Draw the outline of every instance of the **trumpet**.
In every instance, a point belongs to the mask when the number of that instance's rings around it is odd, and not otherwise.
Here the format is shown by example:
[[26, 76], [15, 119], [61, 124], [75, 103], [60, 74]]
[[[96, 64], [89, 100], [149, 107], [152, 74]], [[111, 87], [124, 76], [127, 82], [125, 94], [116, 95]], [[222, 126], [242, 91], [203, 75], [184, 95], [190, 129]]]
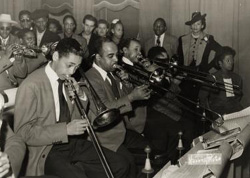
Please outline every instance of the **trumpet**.
[[120, 113], [118, 109], [107, 109], [100, 99], [97, 95], [81, 68], [79, 71], [83, 78], [86, 84], [86, 86], [91, 93], [93, 97], [93, 100], [97, 109], [99, 114], [98, 115], [94, 121], [92, 126], [91, 122], [86, 113], [85, 109], [84, 109], [77, 93], [76, 89], [71, 81], [66, 79], [67, 84], [65, 85], [67, 86], [73, 90], [74, 95], [73, 99], [76, 104], [77, 107], [82, 119], [86, 119], [88, 125], [87, 130], [88, 133], [93, 143], [95, 149], [97, 153], [103, 167], [108, 178], [114, 178], [113, 174], [107, 161], [101, 146], [96, 135], [94, 131], [94, 128], [103, 127], [108, 125], [114, 121], [119, 115]]

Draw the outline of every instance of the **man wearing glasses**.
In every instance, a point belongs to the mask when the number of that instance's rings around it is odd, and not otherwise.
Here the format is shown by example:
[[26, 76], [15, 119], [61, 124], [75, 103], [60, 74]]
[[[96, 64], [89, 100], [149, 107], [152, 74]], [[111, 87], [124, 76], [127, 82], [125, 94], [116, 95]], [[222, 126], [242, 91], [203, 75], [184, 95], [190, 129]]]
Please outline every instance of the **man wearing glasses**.
[[8, 14], [0, 14], [0, 39], [1, 49], [4, 50], [5, 50], [8, 45], [12, 44], [17, 43], [19, 44], [20, 42], [18, 38], [10, 33], [13, 25], [17, 25], [18, 24], [17, 22], [12, 20], [10, 15]]

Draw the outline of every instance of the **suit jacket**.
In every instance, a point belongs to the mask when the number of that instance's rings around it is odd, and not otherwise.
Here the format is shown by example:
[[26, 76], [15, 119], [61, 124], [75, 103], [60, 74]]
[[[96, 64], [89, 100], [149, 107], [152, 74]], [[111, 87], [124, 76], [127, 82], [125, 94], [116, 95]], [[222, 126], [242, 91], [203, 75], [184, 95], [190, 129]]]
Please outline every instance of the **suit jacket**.
[[[93, 32], [91, 36], [88, 44], [89, 56], [93, 55], [96, 51], [95, 50], [95, 45], [96, 41], [99, 37], [94, 33]], [[82, 31], [79, 35], [84, 38], [82, 35], [83, 33]]]
[[10, 34], [9, 37], [8, 41], [7, 42], [6, 46], [13, 44], [20, 44], [20, 41], [18, 37], [14, 35]]
[[[72, 38], [78, 41], [78, 42], [81, 46], [84, 52], [84, 54], [83, 58], [88, 58], [89, 54], [87, 43], [86, 39], [81, 36], [80, 36], [76, 34], [72, 34], [71, 38]], [[64, 37], [64, 33], [62, 33], [60, 34], [59, 35], [62, 40]]]
[[[175, 54], [177, 53], [178, 41], [177, 37], [170, 35], [169, 35], [165, 33], [164, 39], [163, 42], [163, 46], [166, 50], [170, 58]], [[145, 53], [148, 54], [149, 49], [155, 46], [155, 36], [151, 37], [147, 42], [146, 40], [145, 47]]]
[[[89, 71], [86, 72], [86, 75], [97, 94], [100, 98], [102, 102], [106, 105], [107, 108], [119, 108], [121, 114], [125, 113], [132, 110], [132, 107], [128, 98], [125, 91], [119, 87], [118, 88], [119, 93], [121, 97], [120, 98], [116, 100], [112, 90], [111, 86], [108, 81], [104, 81], [101, 75], [96, 69], [92, 67]], [[118, 148], [123, 142], [125, 138], [126, 129], [123, 121], [121, 121], [108, 130], [100, 132], [97, 132], [98, 140], [99, 138], [101, 145], [111, 150], [116, 151]], [[91, 107], [91, 109], [96, 115], [96, 110], [92, 109], [95, 107]], [[117, 86], [119, 86], [120, 82], [117, 78]]]
[[[37, 70], [28, 76], [22, 83], [18, 89], [16, 99], [15, 107], [14, 130], [16, 134], [22, 137], [26, 144], [28, 148], [28, 161], [26, 169], [26, 176], [44, 175], [44, 167], [46, 158], [48, 154], [51, 149], [53, 144], [59, 144], [68, 142], [68, 138], [66, 124], [65, 122], [60, 123], [56, 123], [56, 115], [55, 110], [54, 99], [51, 85], [49, 80], [45, 72], [45, 68], [44, 67]], [[69, 108], [71, 115], [71, 119], [79, 119], [80, 117], [75, 105], [72, 105], [68, 97], [67, 99]]]
[[[60, 40], [60, 38], [57, 34], [52, 32], [48, 30], [46, 30], [41, 40], [39, 47], [40, 47], [45, 44], [51, 43], [52, 41], [52, 43]], [[36, 31], [35, 29], [35, 33], [36, 35]]]
[[9, 126], [7, 122], [4, 119], [3, 122], [1, 129], [1, 143], [3, 143], [3, 150], [9, 157], [10, 162], [12, 170], [16, 178], [18, 176], [21, 169], [23, 160], [26, 152], [26, 147], [24, 142], [20, 136], [14, 134], [12, 130]]
[[[209, 72], [212, 68], [217, 69], [218, 69], [217, 63], [216, 62], [216, 58], [221, 51], [221, 45], [215, 41], [213, 36], [203, 33], [200, 35], [200, 39], [201, 38], [197, 56], [199, 57], [201, 62], [199, 66], [199, 69], [200, 71]], [[192, 36], [190, 32], [189, 34], [182, 36], [179, 39], [178, 54], [181, 60], [184, 60], [180, 63], [182, 63], [186, 66], [190, 65], [189, 64], [188, 58], [189, 56], [191, 40]]]
[[[5, 70], [1, 73], [0, 74], [0, 91], [4, 91], [3, 90], [12, 88], [16, 87], [18, 83], [17, 78], [24, 79], [27, 75], [28, 67], [27, 69], [26, 61], [23, 59], [20, 60], [16, 60], [14, 61], [12, 66], [6, 70]], [[10, 61], [8, 60], [10, 59], [3, 58], [1, 55], [0, 60], [0, 62], [6, 63], [6, 60]]]

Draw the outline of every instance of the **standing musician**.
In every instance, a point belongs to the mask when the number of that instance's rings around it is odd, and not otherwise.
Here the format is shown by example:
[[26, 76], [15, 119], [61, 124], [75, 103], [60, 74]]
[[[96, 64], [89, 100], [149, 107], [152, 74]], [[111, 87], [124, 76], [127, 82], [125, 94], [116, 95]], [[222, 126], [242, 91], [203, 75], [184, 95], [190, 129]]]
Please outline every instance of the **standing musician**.
[[[18, 89], [15, 106], [14, 130], [17, 135], [21, 136], [27, 145], [28, 149], [28, 159], [26, 169], [26, 176], [49, 175], [57, 176], [61, 178], [106, 178], [105, 173], [97, 154], [91, 142], [84, 139], [83, 135], [88, 127], [86, 119], [81, 119], [80, 115], [74, 103], [70, 102], [68, 89], [66, 90], [64, 82], [66, 79], [71, 81], [75, 87], [83, 105], [87, 106], [87, 101], [85, 93], [81, 91], [76, 81], [71, 77], [80, 65], [82, 61], [83, 50], [75, 39], [67, 38], [59, 41], [52, 56], [53, 60], [44, 67], [37, 70], [28, 76], [23, 82]], [[109, 150], [103, 149], [115, 177], [127, 178], [128, 164], [121, 156], [117, 155]]]
[[[136, 177], [136, 167], [134, 158], [128, 150], [128, 148], [136, 148], [143, 149], [147, 146], [148, 142], [139, 134], [133, 130], [126, 129], [125, 125], [130, 124], [127, 122], [125, 123], [123, 119], [127, 121], [134, 118], [134, 123], [138, 122], [136, 117], [130, 117], [135, 114], [134, 110], [133, 105], [136, 101], [149, 99], [150, 93], [147, 86], [140, 86], [133, 89], [130, 83], [122, 83], [121, 80], [114, 76], [112, 72], [114, 72], [118, 61], [117, 57], [118, 51], [117, 45], [114, 42], [107, 38], [100, 38], [97, 44], [96, 48], [96, 52], [94, 62], [92, 68], [87, 71], [86, 75], [97, 94], [100, 98], [103, 103], [109, 108], [116, 108], [120, 109], [121, 117], [113, 126], [106, 130], [102, 130], [97, 133], [98, 138], [103, 146], [109, 149], [114, 151], [118, 154], [122, 156], [130, 162], [131, 170], [129, 177], [133, 178]], [[121, 73], [120, 75], [122, 79], [126, 80], [128, 76], [124, 73]]]

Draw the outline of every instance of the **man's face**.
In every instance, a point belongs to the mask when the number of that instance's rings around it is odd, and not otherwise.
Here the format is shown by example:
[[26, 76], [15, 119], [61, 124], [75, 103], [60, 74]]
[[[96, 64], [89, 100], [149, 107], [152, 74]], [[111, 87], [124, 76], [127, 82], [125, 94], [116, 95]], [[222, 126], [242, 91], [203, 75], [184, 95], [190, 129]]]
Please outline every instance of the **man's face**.
[[72, 34], [75, 27], [75, 24], [73, 20], [74, 19], [68, 18], [66, 20], [65, 18], [64, 25], [64, 32], [67, 34]]
[[222, 70], [227, 71], [232, 71], [233, 69], [234, 63], [234, 59], [232, 55], [226, 55], [224, 59], [221, 61], [220, 62], [220, 66]]
[[117, 64], [118, 61], [117, 56], [118, 50], [116, 45], [112, 42], [105, 42], [103, 45], [103, 50], [102, 55], [98, 54], [97, 59], [98, 64], [101, 68], [107, 72], [111, 72], [115, 70], [115, 69], [114, 65]]
[[30, 16], [27, 14], [23, 14], [20, 18], [20, 24], [22, 28], [26, 28], [30, 29], [32, 24], [32, 22]]
[[97, 31], [98, 35], [102, 37], [106, 37], [106, 35], [108, 31], [107, 25], [103, 23], [99, 23], [101, 24], [98, 24]]
[[43, 17], [42, 18], [36, 19], [35, 22], [36, 27], [39, 33], [40, 33], [46, 30], [48, 19], [49, 18]]
[[12, 27], [10, 23], [2, 22], [0, 24], [0, 36], [4, 39], [6, 39], [9, 35], [11, 31]]
[[28, 47], [30, 47], [34, 46], [36, 42], [35, 38], [35, 34], [32, 32], [27, 32], [24, 36], [22, 40], [22, 44]]
[[166, 28], [165, 23], [161, 20], [157, 20], [154, 24], [153, 29], [155, 33], [155, 35], [159, 36], [163, 34], [166, 30]]
[[86, 19], [84, 25], [83, 23], [84, 33], [87, 35], [91, 35], [95, 27], [95, 22], [90, 20]]
[[75, 72], [79, 67], [82, 61], [82, 57], [74, 54], [73, 53], [69, 53], [68, 56], [62, 56], [60, 59], [58, 52], [55, 52], [53, 55], [53, 60], [52, 67], [55, 72], [56, 72], [60, 79], [64, 80], [68, 77], [74, 74]]
[[191, 29], [193, 33], [197, 33], [201, 32], [201, 31], [204, 26], [205, 25], [203, 25], [201, 20], [200, 20], [196, 22], [191, 25]]
[[139, 62], [138, 57], [141, 56], [141, 47], [140, 43], [136, 42], [138, 41], [133, 41], [133, 39], [130, 43], [129, 47], [124, 49], [124, 56], [130, 60], [134, 63], [138, 63]]

